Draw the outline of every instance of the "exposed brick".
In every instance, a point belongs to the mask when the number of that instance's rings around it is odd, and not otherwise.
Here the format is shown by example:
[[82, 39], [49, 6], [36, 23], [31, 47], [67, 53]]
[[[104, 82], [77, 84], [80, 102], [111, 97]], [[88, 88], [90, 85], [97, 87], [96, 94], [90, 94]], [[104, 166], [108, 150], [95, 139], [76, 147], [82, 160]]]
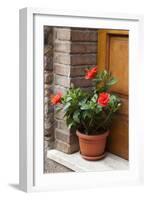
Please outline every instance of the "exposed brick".
[[54, 125], [52, 125], [49, 129], [45, 129], [44, 131], [44, 135], [50, 137], [48, 136], [53, 137], [54, 137]]
[[85, 65], [83, 66], [71, 66], [70, 71], [70, 77], [74, 77], [77, 76], [75, 77], [80, 76], [84, 76], [85, 74], [85, 69], [87, 68], [87, 64], [85, 67]]
[[52, 84], [53, 82], [53, 73], [51, 72], [45, 71], [44, 74], [44, 82], [47, 84]]
[[52, 127], [53, 123], [49, 122], [49, 120], [47, 119], [45, 120], [44, 121], [44, 129], [50, 129]]
[[50, 96], [53, 92], [52, 81], [53, 83], [53, 28], [51, 27], [45, 26], [44, 29], [44, 137], [44, 158], [46, 163], [46, 155], [47, 149], [52, 148], [53, 148], [54, 142], [54, 111], [53, 107], [49, 104], [50, 98]]
[[53, 141], [49, 143], [48, 150], [56, 148], [54, 147], [55, 145], [55, 141], [53, 139]]
[[[48, 121], [53, 123], [54, 121], [54, 112], [50, 112], [48, 117], [47, 118]], [[46, 118], [45, 117], [45, 119], [46, 119]]]
[[[47, 138], [46, 142], [43, 144], [46, 145], [47, 147], [46, 151], [47, 150], [55, 148], [54, 147], [54, 138], [52, 133], [52, 136], [50, 136], [46, 135], [45, 138]], [[45, 143], [46, 143], [47, 144], [45, 144]], [[49, 146], [47, 146], [47, 145], [48, 145]]]
[[47, 155], [47, 150], [52, 149], [54, 146], [54, 139], [50, 137], [46, 136], [44, 136], [44, 152], [45, 160]]
[[97, 49], [97, 44], [95, 43], [87, 42], [89, 43], [85, 42], [72, 42], [71, 45], [71, 53], [81, 53], [79, 54], [84, 53], [96, 53]]
[[71, 53], [70, 52], [71, 45], [70, 41], [59, 41], [59, 40], [55, 42], [54, 45], [54, 51], [59, 52]]
[[[44, 69], [47, 71], [44, 71], [44, 79], [45, 83], [44, 88], [44, 130], [45, 128], [44, 134], [48, 137], [48, 141], [49, 147], [47, 148], [51, 148], [54, 146], [53, 143], [54, 133], [56, 138], [55, 141], [55, 148], [66, 153], [72, 153], [78, 151], [79, 149], [78, 141], [75, 134], [73, 135], [73, 131], [68, 129], [65, 121], [63, 118], [64, 112], [62, 111], [57, 113], [54, 109], [50, 104], [50, 98], [53, 93], [60, 91], [64, 94], [71, 84], [72, 82], [75, 86], [83, 88], [83, 90], [91, 90], [92, 82], [84, 79], [85, 73], [84, 69], [87, 68], [87, 65], [94, 66], [97, 62], [97, 30], [92, 29], [68, 28], [55, 27], [53, 32], [51, 27], [46, 27], [45, 37], [44, 56]], [[52, 84], [53, 77], [55, 82]], [[54, 44], [54, 50], [53, 47], [53, 42]]]
[[[47, 153], [49, 142], [48, 141], [48, 137], [44, 137], [44, 148], [45, 154]], [[47, 155], [45, 155], [45, 156], [46, 156]]]
[[48, 84], [44, 84], [44, 96], [50, 97], [49, 96], [49, 91], [50, 85]]
[[70, 54], [66, 53], [56, 53], [58, 52], [54, 53], [54, 63], [65, 64], [69, 65], [70, 63]]
[[60, 140], [69, 144], [74, 144], [78, 142], [78, 139], [76, 134], [72, 134], [68, 132], [66, 132], [60, 129], [56, 128], [55, 131], [55, 138], [58, 140]]
[[45, 104], [49, 103], [49, 97], [44, 97], [44, 104]]
[[48, 44], [44, 46], [44, 54], [48, 56], [49, 54], [52, 55], [53, 53], [53, 45], [51, 43], [50, 45]]
[[62, 86], [67, 87], [69, 88], [72, 82], [77, 88], [77, 86], [82, 87], [88, 87], [93, 85], [91, 84], [93, 84], [91, 80], [86, 80], [85, 77], [81, 77], [71, 78], [64, 76], [56, 75], [55, 78], [55, 84], [61, 85]]
[[89, 92], [93, 91], [91, 90], [95, 88], [93, 87], [85, 87], [81, 88], [83, 91]]
[[97, 57], [96, 54], [72, 54], [71, 57], [71, 65], [95, 65], [97, 61]]
[[57, 34], [57, 39], [62, 40], [70, 40], [71, 39], [71, 35], [70, 28], [56, 28]]
[[58, 74], [64, 76], [62, 75], [69, 76], [70, 74], [70, 65], [66, 65], [62, 64], [54, 63], [54, 70], [55, 74]]
[[55, 84], [60, 85], [66, 87], [70, 87], [70, 78], [65, 76], [55, 75], [54, 81], [55, 79]]
[[68, 154], [69, 154], [79, 151], [79, 144], [77, 143], [71, 145], [67, 143], [63, 142], [60, 140], [55, 140], [55, 147], [56, 149], [64, 152]]
[[[46, 138], [48, 138], [48, 144], [49, 142], [48, 146], [49, 145], [51, 144], [51, 146], [54, 140], [55, 140], [54, 136], [54, 132], [53, 131], [50, 135], [50, 133], [45, 135]], [[47, 130], [46, 129], [46, 131], [47, 131]]]
[[62, 110], [59, 112], [57, 112], [56, 109], [54, 113], [55, 119], [64, 119], [64, 114], [65, 114], [63, 110]]
[[53, 55], [44, 55], [44, 69], [46, 70], [50, 70], [48, 71], [53, 70]]
[[86, 30], [82, 29], [84, 30], [79, 30], [71, 29], [71, 40], [74, 41], [97, 41], [98, 35], [96, 31], [94, 30]]
[[49, 104], [48, 114], [49, 112], [49, 114], [52, 113], [50, 114], [54, 113], [54, 105]]
[[53, 85], [48, 84], [44, 84], [44, 96], [49, 97], [53, 94]]
[[[56, 64], [55, 62], [54, 66], [54, 70], [55, 74], [58, 74], [59, 75], [72, 77], [83, 76], [85, 75], [85, 68], [86, 70], [88, 66], [87, 65], [73, 66], [61, 64]], [[91, 67], [93, 67], [96, 65], [91, 65]]]
[[59, 85], [55, 85], [54, 88], [54, 93], [57, 94], [55, 93], [60, 92], [64, 95], [66, 92], [68, 88], [63, 87]]
[[56, 119], [57, 128], [65, 131], [69, 133], [70, 133], [71, 130], [67, 127], [66, 122], [64, 119], [58, 120]]
[[44, 127], [45, 129], [49, 129], [53, 126], [54, 120], [54, 114], [50, 114], [48, 118], [44, 118]]
[[[44, 105], [44, 116], [45, 118], [49, 118], [51, 114], [52, 115], [54, 113], [54, 106], [49, 104], [49, 102], [45, 104]], [[53, 117], [54, 116], [52, 116], [52, 117]]]
[[92, 86], [92, 81], [90, 80], [85, 79], [85, 77], [76, 77], [78, 78], [73, 78], [71, 79], [71, 83], [75, 84], [74, 85], [74, 86], [79, 87], [87, 87]]
[[47, 44], [52, 43], [53, 35], [53, 28], [51, 27], [45, 26], [44, 29], [44, 44]]
[[52, 84], [48, 89], [48, 97], [50, 97], [54, 92], [54, 88]]
[[44, 117], [47, 118], [49, 109], [49, 103], [45, 103], [47, 104], [44, 104]]

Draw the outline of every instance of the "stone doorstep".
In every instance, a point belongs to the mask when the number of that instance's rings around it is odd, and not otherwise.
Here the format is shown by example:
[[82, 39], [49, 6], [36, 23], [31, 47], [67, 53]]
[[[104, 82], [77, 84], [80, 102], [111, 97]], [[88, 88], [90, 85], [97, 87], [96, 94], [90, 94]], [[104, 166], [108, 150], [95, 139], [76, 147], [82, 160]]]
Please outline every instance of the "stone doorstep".
[[52, 150], [48, 150], [47, 155], [48, 158], [56, 162], [61, 164], [70, 169], [76, 172], [95, 172], [102, 171], [121, 170], [128, 170], [129, 168], [129, 162], [113, 154], [109, 153], [107, 153], [107, 155], [104, 159], [97, 161], [89, 161], [85, 160], [81, 157], [79, 152], [77, 152], [73, 154], [67, 154], [57, 150], [53, 149]]

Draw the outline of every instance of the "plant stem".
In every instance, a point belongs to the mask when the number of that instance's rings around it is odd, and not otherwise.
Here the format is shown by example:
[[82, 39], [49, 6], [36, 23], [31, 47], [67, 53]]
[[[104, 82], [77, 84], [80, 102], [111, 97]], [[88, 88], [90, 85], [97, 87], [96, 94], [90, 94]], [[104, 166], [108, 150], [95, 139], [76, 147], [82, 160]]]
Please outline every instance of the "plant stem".
[[113, 112], [111, 110], [110, 112], [106, 118], [98, 127], [98, 130], [102, 125], [103, 127], [103, 123], [104, 124], [108, 121], [110, 117]]
[[81, 121], [86, 131], [86, 134], [88, 134], [88, 129], [84, 121]]
[[91, 125], [93, 121], [94, 115], [93, 116], [94, 112], [91, 117], [91, 119], [89, 125], [89, 131], [91, 129]]

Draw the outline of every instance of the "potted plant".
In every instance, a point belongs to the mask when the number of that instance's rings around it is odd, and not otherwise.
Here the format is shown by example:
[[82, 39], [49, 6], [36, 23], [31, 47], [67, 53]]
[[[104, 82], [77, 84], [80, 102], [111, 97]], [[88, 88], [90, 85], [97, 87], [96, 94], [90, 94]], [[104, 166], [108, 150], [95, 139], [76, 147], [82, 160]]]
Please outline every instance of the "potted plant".
[[56, 105], [57, 104], [61, 104], [61, 106], [57, 107], [57, 111], [63, 110], [67, 125], [70, 128], [75, 129], [77, 135], [79, 139], [80, 151], [82, 157], [88, 160], [99, 160], [105, 156], [105, 148], [107, 137], [108, 136], [112, 120], [115, 114], [119, 109], [121, 105], [120, 100], [118, 96], [112, 93], [110, 89], [112, 85], [116, 84], [117, 80], [109, 72], [105, 70], [99, 73], [98, 74], [97, 67], [93, 67], [95, 68], [85, 70], [86, 72], [85, 79], [91, 79], [94, 83], [94, 89], [90, 92], [86, 92], [79, 88], [76, 88], [72, 85], [63, 96], [60, 92], [53, 96], [51, 100], [52, 104]]

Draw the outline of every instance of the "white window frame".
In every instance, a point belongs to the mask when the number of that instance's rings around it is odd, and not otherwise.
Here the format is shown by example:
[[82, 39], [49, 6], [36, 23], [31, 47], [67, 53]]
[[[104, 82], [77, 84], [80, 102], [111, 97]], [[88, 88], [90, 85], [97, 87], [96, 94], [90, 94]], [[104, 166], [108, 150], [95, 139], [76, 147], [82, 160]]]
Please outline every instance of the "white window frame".
[[[56, 11], [45, 9], [24, 8], [20, 10], [20, 188], [27, 192], [60, 189], [87, 188], [102, 186], [123, 185], [137, 184], [143, 182], [143, 143], [144, 123], [139, 116], [143, 116], [144, 111], [142, 101], [144, 90], [144, 86], [141, 76], [142, 78], [144, 72], [143, 57], [143, 17], [139, 15], [130, 15], [107, 13], [99, 12], [95, 13], [79, 11]], [[118, 29], [129, 30], [129, 169], [125, 171], [120, 170], [107, 172], [75, 173], [74, 172], [53, 174], [44, 174], [43, 171], [43, 94], [43, 25], [54, 26], [83, 27], [91, 28]]]

